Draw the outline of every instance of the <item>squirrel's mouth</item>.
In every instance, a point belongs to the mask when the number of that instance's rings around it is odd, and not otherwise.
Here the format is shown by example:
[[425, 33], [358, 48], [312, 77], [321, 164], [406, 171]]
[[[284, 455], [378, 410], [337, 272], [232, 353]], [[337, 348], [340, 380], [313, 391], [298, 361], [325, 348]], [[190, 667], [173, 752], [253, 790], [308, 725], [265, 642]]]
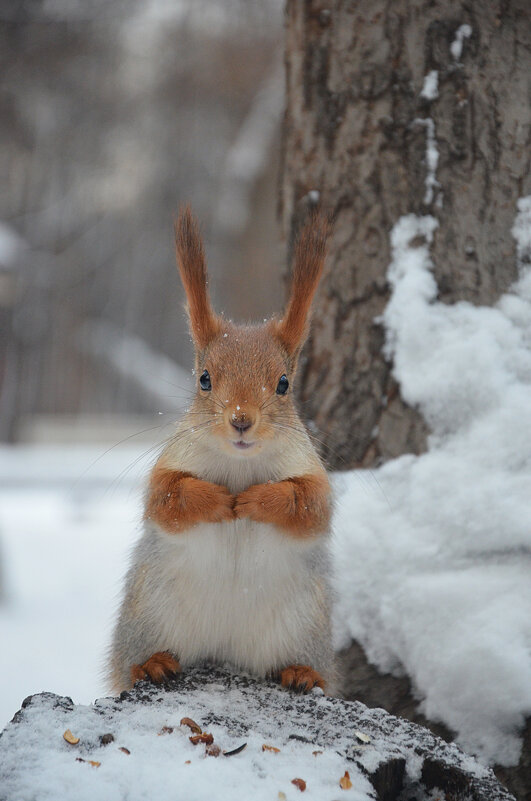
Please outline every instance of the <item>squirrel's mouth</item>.
[[232, 441], [232, 443], [236, 448], [240, 450], [244, 450], [253, 447], [255, 443], [253, 442], [246, 442], [242, 440], [237, 440], [239, 441]]

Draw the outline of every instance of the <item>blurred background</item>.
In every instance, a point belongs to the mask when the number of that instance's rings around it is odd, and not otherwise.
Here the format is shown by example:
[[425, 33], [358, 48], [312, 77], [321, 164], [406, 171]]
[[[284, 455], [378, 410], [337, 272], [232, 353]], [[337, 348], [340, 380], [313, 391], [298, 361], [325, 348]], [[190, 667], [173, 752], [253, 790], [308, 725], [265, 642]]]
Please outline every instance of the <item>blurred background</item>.
[[[1, 172], [0, 228], [1, 378], [0, 436], [5, 442], [30, 437], [43, 416], [132, 415], [152, 413], [154, 401], [168, 405], [169, 390], [159, 380], [166, 356], [188, 367], [191, 353], [174, 264], [172, 220], [180, 203], [190, 202], [202, 222], [211, 264], [213, 296], [228, 315], [266, 315], [278, 302], [278, 238], [275, 225], [277, 157], [283, 88], [280, 0], [76, 2], [41, 1], [2, 3], [0, 104]], [[152, 376], [143, 370], [149, 356]]]
[[3, 0], [0, 10], [0, 580], [1, 672], [0, 729], [30, 691], [53, 690], [86, 702], [106, 689], [99, 673], [128, 549], [137, 535], [142, 477], [190, 395], [192, 353], [174, 257], [173, 220], [180, 204], [190, 202], [204, 229], [215, 306], [229, 317], [260, 319], [281, 306], [284, 295], [281, 273], [283, 257], [276, 216], [281, 117], [283, 112], [283, 3], [276, 0]]

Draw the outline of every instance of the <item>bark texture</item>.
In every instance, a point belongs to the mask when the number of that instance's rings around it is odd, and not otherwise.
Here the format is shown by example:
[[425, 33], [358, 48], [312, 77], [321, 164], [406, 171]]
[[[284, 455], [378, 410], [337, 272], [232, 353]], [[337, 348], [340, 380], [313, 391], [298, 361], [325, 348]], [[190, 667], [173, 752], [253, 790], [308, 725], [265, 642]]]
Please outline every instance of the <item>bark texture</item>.
[[[432, 251], [440, 300], [450, 303], [465, 299], [475, 304], [492, 304], [516, 277], [515, 248], [511, 233], [518, 197], [529, 193], [531, 36], [528, 0], [486, 3], [482, 0], [361, 0], [355, 3], [344, 0], [288, 0], [286, 16], [287, 98], [280, 189], [280, 210], [284, 231], [291, 242], [310, 205], [318, 203], [335, 217], [328, 267], [316, 304], [313, 331], [304, 353], [299, 376], [299, 393], [307, 419], [324, 435], [326, 460], [334, 468], [370, 465], [405, 452], [420, 452], [424, 448], [427, 429], [419, 414], [404, 404], [382, 353], [384, 332], [376, 321], [390, 294], [385, 276], [391, 257], [388, 233], [399, 218], [406, 213], [433, 214], [439, 222]], [[432, 191], [428, 191], [427, 143], [431, 134], [439, 155]], [[438, 96], [432, 99], [421, 96], [426, 74], [437, 70]], [[470, 25], [470, 35], [461, 35], [461, 54], [455, 44], [459, 28]]]

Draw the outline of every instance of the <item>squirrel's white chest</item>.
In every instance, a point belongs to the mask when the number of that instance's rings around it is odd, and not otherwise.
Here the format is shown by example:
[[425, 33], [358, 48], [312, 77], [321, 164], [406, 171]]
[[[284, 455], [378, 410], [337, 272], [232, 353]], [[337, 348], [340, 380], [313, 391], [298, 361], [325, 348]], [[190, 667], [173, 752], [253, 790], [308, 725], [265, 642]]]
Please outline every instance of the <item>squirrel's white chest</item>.
[[201, 659], [229, 661], [258, 673], [265, 673], [286, 664], [304, 647], [308, 634], [307, 620], [313, 617], [318, 599], [306, 563], [305, 546], [280, 535], [271, 526], [248, 521], [223, 524], [200, 524], [188, 533], [174, 536], [159, 535], [159, 547], [163, 548], [162, 573], [154, 601], [165, 647], [177, 654], [183, 666]]

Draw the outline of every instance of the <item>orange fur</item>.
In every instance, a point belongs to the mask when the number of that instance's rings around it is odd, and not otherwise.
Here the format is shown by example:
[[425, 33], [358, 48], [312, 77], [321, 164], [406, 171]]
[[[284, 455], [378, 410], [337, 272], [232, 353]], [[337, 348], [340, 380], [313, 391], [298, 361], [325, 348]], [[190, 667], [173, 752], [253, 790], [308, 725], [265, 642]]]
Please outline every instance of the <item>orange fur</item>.
[[234, 511], [237, 517], [248, 517], [259, 522], [270, 523], [294, 536], [302, 538], [324, 532], [329, 524], [331, 511], [330, 504], [330, 487], [326, 474], [295, 477], [278, 482], [254, 485], [237, 496]]
[[276, 325], [276, 335], [291, 357], [297, 354], [307, 336], [311, 304], [322, 273], [326, 252], [326, 243], [330, 227], [328, 221], [318, 214], [314, 213], [304, 228], [296, 243], [290, 295], [284, 318]]
[[247, 432], [245, 438], [250, 441], [257, 438], [263, 441], [269, 440], [277, 434], [281, 425], [287, 422], [292, 423], [296, 417], [296, 411], [291, 390], [284, 396], [275, 394], [280, 377], [285, 373], [292, 382], [294, 376], [281, 343], [272, 335], [270, 322], [264, 325], [239, 325], [223, 320], [221, 332], [198, 359], [196, 366], [198, 375], [205, 369], [209, 372], [212, 383], [212, 392], [198, 392], [191, 409], [194, 421], [200, 424], [208, 421], [212, 424], [208, 432], [218, 439], [220, 446], [230, 454], [235, 447], [229, 442], [238, 438], [231, 423], [250, 422], [252, 426]]
[[136, 664], [131, 667], [131, 680], [133, 685], [140, 680], [150, 680], [156, 683], [162, 682], [181, 670], [179, 662], [168, 652], [155, 652], [146, 662], [141, 665]]
[[324, 690], [325, 688], [325, 681], [319, 673], [310, 667], [305, 665], [291, 665], [280, 671], [280, 680], [282, 685], [289, 688], [306, 692], [317, 686]]
[[207, 290], [208, 280], [203, 245], [198, 226], [190, 209], [187, 205], [179, 214], [175, 227], [175, 235], [178, 265], [187, 298], [191, 332], [197, 346], [202, 350], [212, 341], [219, 332], [220, 326], [220, 321], [213, 311]]
[[169, 533], [176, 533], [200, 522], [220, 522], [234, 519], [233, 505], [234, 498], [225, 487], [199, 479], [189, 473], [171, 470], [156, 466], [151, 475], [145, 517], [152, 520]]

